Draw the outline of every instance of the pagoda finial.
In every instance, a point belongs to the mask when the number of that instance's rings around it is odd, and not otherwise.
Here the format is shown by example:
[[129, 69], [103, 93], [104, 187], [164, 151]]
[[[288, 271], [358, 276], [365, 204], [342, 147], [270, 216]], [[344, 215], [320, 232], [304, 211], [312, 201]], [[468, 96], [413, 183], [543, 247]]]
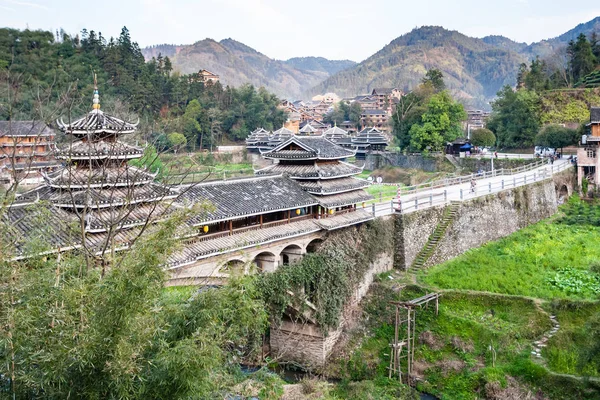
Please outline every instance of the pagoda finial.
[[99, 93], [97, 83], [97, 77], [95, 72], [94, 75], [94, 84], [93, 103], [93, 107], [91, 107], [95, 110], [99, 110], [100, 108], [99, 97]]

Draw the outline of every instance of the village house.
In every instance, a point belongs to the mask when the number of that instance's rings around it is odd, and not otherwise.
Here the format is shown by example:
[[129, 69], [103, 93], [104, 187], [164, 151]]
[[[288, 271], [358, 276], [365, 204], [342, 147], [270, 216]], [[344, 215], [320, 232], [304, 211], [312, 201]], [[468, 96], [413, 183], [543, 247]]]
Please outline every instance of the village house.
[[205, 69], [201, 69], [198, 73], [199, 80], [204, 83], [214, 83], [212, 84], [219, 82], [219, 75], [213, 73]]
[[589, 184], [598, 188], [600, 184], [600, 161], [599, 152], [600, 154], [600, 107], [590, 107], [590, 121], [586, 126], [589, 130], [589, 134], [583, 136], [577, 152], [577, 164], [578, 184], [581, 188], [584, 178]]
[[390, 129], [388, 123], [389, 117], [388, 113], [384, 110], [380, 109], [375, 109], [373, 110], [364, 110], [361, 115], [361, 127], [364, 128], [369, 126], [374, 127], [382, 131], [389, 131]]
[[394, 99], [398, 100], [402, 97], [403, 93], [399, 89], [395, 88], [376, 88], [372, 90], [371, 96], [375, 98], [377, 104], [377, 108], [379, 109], [386, 110], [390, 116], [393, 110], [394, 103]]
[[21, 184], [34, 184], [42, 181], [42, 173], [53, 171], [61, 165], [54, 159], [55, 143], [55, 132], [44, 123], [40, 121], [0, 121], [0, 182], [11, 183], [16, 180]]

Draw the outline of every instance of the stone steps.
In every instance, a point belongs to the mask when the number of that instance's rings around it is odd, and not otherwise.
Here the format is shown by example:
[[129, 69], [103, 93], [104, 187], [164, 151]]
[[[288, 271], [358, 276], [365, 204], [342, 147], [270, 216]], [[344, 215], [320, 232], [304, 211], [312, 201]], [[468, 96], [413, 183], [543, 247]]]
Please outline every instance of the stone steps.
[[438, 224], [429, 238], [422, 250], [418, 253], [408, 271], [414, 273], [421, 269], [433, 254], [439, 243], [446, 233], [448, 227], [455, 219], [458, 212], [459, 202], [452, 202], [445, 210], [442, 219]]

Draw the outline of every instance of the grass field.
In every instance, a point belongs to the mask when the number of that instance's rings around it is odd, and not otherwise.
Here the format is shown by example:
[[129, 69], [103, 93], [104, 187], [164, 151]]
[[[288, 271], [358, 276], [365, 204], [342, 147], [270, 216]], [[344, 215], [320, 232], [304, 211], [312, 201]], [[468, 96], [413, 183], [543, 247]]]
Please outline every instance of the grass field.
[[446, 263], [432, 267], [419, 276], [419, 282], [434, 287], [448, 289], [465, 289], [526, 296], [549, 300], [558, 299], [585, 300], [597, 300], [600, 296], [600, 227], [590, 224], [598, 222], [599, 205], [589, 205], [574, 197], [569, 203], [561, 208], [562, 215], [550, 220], [546, 220], [521, 230], [505, 238], [470, 251]]

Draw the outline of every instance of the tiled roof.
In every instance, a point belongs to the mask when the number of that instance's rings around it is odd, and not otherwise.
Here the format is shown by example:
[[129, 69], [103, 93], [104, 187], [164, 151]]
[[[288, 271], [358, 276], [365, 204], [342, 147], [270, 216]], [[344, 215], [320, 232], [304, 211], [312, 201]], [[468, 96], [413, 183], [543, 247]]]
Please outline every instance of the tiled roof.
[[53, 136], [54, 132], [44, 123], [40, 121], [0, 121], [0, 137], [4, 136], [17, 137], [42, 137]]
[[111, 142], [102, 140], [96, 141], [82, 141], [78, 140], [59, 150], [56, 157], [63, 159], [85, 159], [89, 158], [98, 159], [106, 159], [110, 158], [119, 159], [125, 159], [140, 158], [143, 154], [143, 149], [125, 144], [119, 141]]
[[312, 133], [316, 132], [316, 129], [311, 126], [310, 124], [305, 124], [299, 131], [299, 132], [304, 133]]
[[[263, 156], [270, 158], [286, 158], [303, 159], [301, 158], [311, 159], [315, 158], [320, 159], [339, 159], [354, 156], [354, 152], [337, 145], [331, 141], [321, 136], [294, 136], [268, 152], [263, 153]], [[294, 145], [305, 150], [302, 155], [302, 150], [293, 153], [286, 153], [286, 148]]]
[[348, 136], [348, 132], [336, 126], [335, 126], [331, 128], [330, 128], [323, 132], [323, 136], [328, 139], [330, 140]]
[[368, 133], [384, 133], [375, 127], [366, 127], [360, 131], [359, 134]]
[[367, 182], [363, 180], [347, 177], [348, 178], [343, 178], [327, 180], [309, 181], [299, 181], [300, 184], [303, 189], [312, 194], [322, 194], [320, 195], [345, 192], [362, 188], [368, 186]]
[[590, 122], [593, 123], [600, 123], [600, 107], [591, 107], [590, 110], [590, 117], [591, 115]]
[[62, 208], [105, 208], [139, 203], [156, 201], [176, 197], [176, 193], [165, 187], [154, 183], [139, 186], [125, 187], [110, 187], [106, 189], [87, 188], [83, 190], [63, 190], [57, 189], [47, 186], [43, 186], [23, 194], [17, 199], [18, 203], [25, 203], [39, 200], [43, 200]]
[[372, 93], [374, 94], [381, 95], [388, 95], [392, 93], [392, 91], [396, 88], [374, 88]]
[[305, 165], [295, 165], [275, 164], [255, 172], [258, 175], [283, 174], [295, 179], [330, 179], [355, 175], [362, 172], [362, 168], [343, 162], [331, 163], [315, 163], [317, 164]]
[[323, 218], [315, 221], [317, 225], [324, 229], [329, 230], [334, 230], [364, 222], [375, 219], [374, 218], [373, 214], [369, 212], [364, 209], [358, 209], [353, 212], [344, 213], [339, 215], [335, 215], [331, 217]]
[[138, 185], [152, 182], [156, 176], [145, 171], [129, 166], [114, 168], [88, 169], [83, 168], [67, 167], [47, 175], [48, 184], [53, 187], [60, 188], [69, 188], [73, 189], [77, 188], [96, 187], [108, 187]]
[[215, 182], [195, 185], [181, 195], [180, 201], [203, 202], [208, 203], [209, 208], [206, 212], [191, 219], [191, 223], [195, 225], [237, 218], [264, 213], [310, 206], [318, 203], [307, 193], [302, 190], [294, 181], [282, 176], [268, 176]]
[[352, 204], [356, 204], [364, 202], [373, 199], [373, 197], [361, 189], [362, 190], [357, 190], [338, 194], [321, 196], [315, 196], [319, 203], [321, 205], [327, 208], [339, 207]]
[[191, 264], [197, 260], [226, 252], [236, 251], [256, 246], [256, 245], [284, 239], [291, 237], [310, 233], [320, 231], [321, 227], [317, 225], [313, 219], [305, 219], [295, 222], [285, 223], [275, 226], [252, 230], [248, 230], [238, 234], [222, 237], [202, 239], [185, 245], [182, 250], [178, 251], [171, 256], [166, 265], [171, 268], [175, 268]]
[[57, 121], [59, 128], [66, 133], [78, 134], [80, 135], [84, 134], [97, 133], [122, 134], [131, 133], [136, 130], [138, 123], [130, 123], [104, 113], [100, 109], [91, 111], [83, 117], [70, 123], [67, 123], [62, 120]]

